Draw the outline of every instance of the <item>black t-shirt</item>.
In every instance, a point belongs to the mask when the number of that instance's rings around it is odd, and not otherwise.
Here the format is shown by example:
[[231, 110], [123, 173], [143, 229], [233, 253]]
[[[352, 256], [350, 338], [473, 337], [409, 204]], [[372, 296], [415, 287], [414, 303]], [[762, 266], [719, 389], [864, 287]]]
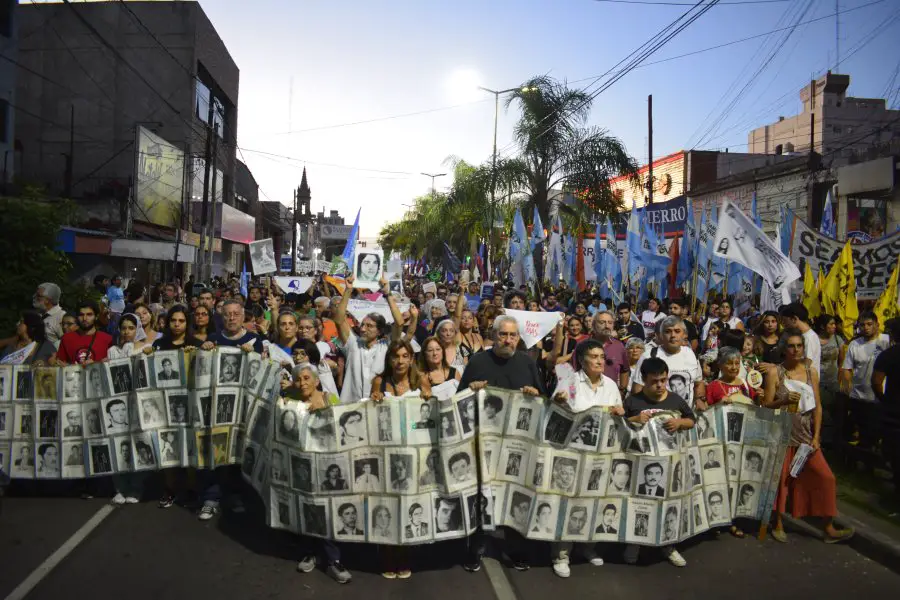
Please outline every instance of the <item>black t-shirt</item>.
[[172, 338], [164, 335], [153, 342], [153, 349], [162, 351], [171, 350], [179, 350], [188, 347], [192, 347], [199, 348], [204, 342], [191, 336], [186, 336], [183, 343], [178, 345], [174, 344]]
[[684, 320], [685, 327], [687, 336], [689, 342], [693, 342], [695, 340], [699, 341], [699, 335], [698, 330], [695, 324], [689, 320]]
[[470, 383], [476, 381], [487, 381], [488, 385], [508, 389], [517, 390], [525, 386], [532, 386], [544, 394], [544, 387], [535, 361], [524, 352], [517, 352], [508, 359], [500, 357], [494, 352], [490, 350], [473, 355], [465, 369], [458, 388], [461, 391], [467, 389]]
[[895, 344], [886, 350], [882, 351], [875, 360], [872, 371], [878, 371], [886, 374], [884, 400], [881, 404], [883, 411], [883, 425], [893, 430], [900, 430], [900, 376], [896, 375], [900, 372], [900, 344]]
[[649, 399], [643, 392], [629, 395], [625, 400], [623, 404], [626, 418], [635, 416], [646, 410], [655, 410], [672, 411], [680, 413], [683, 418], [691, 419], [696, 422], [696, 418], [693, 412], [684, 399], [678, 395], [672, 392], [668, 392], [667, 396], [660, 402], [655, 402]]
[[218, 331], [208, 338], [208, 341], [214, 342], [217, 346], [240, 347], [248, 343], [252, 343], [255, 352], [262, 353], [263, 349], [262, 340], [257, 334], [247, 331], [246, 330], [244, 335], [237, 339], [231, 339], [227, 337], [224, 331]]

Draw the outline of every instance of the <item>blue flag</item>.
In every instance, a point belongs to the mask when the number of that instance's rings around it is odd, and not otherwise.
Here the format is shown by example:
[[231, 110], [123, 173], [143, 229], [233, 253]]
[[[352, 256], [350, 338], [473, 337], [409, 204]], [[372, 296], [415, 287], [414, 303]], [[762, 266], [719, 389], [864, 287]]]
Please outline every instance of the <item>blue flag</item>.
[[633, 199], [633, 205], [629, 219], [626, 234], [626, 244], [628, 260], [628, 277], [631, 282], [636, 282], [644, 278], [646, 274], [646, 269], [643, 260], [643, 253], [641, 239], [641, 218], [640, 211], [637, 209]]
[[544, 230], [537, 206], [535, 206], [534, 210], [533, 225], [530, 240], [531, 249], [532, 251], [545, 240]]
[[681, 287], [692, 281], [693, 273], [696, 263], [697, 228], [691, 199], [687, 197], [686, 206], [686, 216], [685, 229], [681, 241], [681, 245], [679, 255], [678, 270], [676, 280], [676, 286]]
[[566, 258], [564, 266], [564, 280], [571, 289], [577, 289], [576, 244], [576, 239], [571, 235], [567, 235], [565, 239], [565, 254]]
[[708, 223], [709, 237], [708, 243], [709, 249], [709, 253], [712, 258], [711, 268], [710, 269], [709, 290], [721, 290], [724, 286], [724, 282], [726, 275], [726, 263], [725, 258], [714, 254], [714, 244], [718, 226], [717, 206], [713, 205], [710, 211], [710, 215]]
[[606, 263], [604, 267], [605, 281], [606, 287], [613, 298], [617, 298], [621, 292], [623, 275], [618, 253], [618, 244], [611, 219], [607, 219], [606, 226], [606, 250], [605, 257]]
[[826, 200], [823, 209], [823, 213], [820, 228], [820, 233], [832, 239], [836, 239], [836, 224], [833, 213], [833, 188], [830, 188], [827, 193]]
[[520, 211], [517, 209], [514, 217], [513, 230], [510, 238], [509, 255], [513, 277], [517, 286], [534, 281], [536, 277], [530, 243], [526, 228]]
[[462, 263], [445, 241], [443, 244], [443, 251], [442, 266], [448, 274], [452, 283], [453, 274], [461, 271], [462, 267]]
[[702, 210], [701, 215], [701, 222], [698, 229], [697, 254], [697, 283], [695, 295], [700, 302], [704, 302], [708, 291], [709, 283], [709, 264], [711, 256], [709, 237], [709, 230], [706, 210]]
[[598, 222], [596, 227], [595, 236], [593, 247], [594, 253], [594, 261], [593, 266], [595, 275], [595, 279], [598, 285], [602, 288], [605, 277], [604, 271], [606, 264], [606, 259], [605, 255], [606, 249], [601, 236], [601, 224]]
[[351, 272], [353, 271], [355, 258], [356, 247], [359, 229], [359, 220], [361, 209], [359, 209], [355, 221], [348, 238], [347, 242], [343, 251], [341, 259]]

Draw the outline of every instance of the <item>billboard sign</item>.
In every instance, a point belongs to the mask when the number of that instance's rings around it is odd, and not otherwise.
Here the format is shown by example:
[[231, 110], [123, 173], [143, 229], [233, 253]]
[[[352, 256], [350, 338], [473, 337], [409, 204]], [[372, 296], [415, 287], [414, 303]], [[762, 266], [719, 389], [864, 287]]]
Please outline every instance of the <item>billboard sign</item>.
[[173, 228], [180, 226], [183, 198], [185, 156], [181, 150], [145, 128], [137, 126], [137, 152], [135, 172], [135, 187], [136, 209], [134, 216], [136, 220]]
[[352, 225], [337, 225], [323, 224], [320, 228], [320, 238], [324, 240], [347, 240], [352, 230]]

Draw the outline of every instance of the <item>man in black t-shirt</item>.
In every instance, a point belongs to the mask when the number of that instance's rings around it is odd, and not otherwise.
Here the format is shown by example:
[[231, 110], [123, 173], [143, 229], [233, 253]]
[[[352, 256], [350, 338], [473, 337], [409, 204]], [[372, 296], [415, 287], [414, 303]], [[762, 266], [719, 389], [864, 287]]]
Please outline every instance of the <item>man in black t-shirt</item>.
[[900, 317], [885, 321], [885, 332], [890, 335], [892, 345], [877, 356], [874, 363], [870, 382], [873, 391], [879, 403], [882, 440], [884, 457], [892, 466], [895, 489], [900, 495], [900, 378], [896, 375], [900, 370]]
[[[672, 411], [680, 414], [680, 418], [671, 418], [665, 422], [664, 427], [671, 434], [683, 429], [692, 429], [697, 421], [694, 413], [683, 398], [667, 390], [668, 374], [668, 366], [663, 359], [655, 357], [648, 357], [641, 362], [641, 376], [644, 383], [640, 392], [627, 397], [624, 402], [625, 417], [631, 422], [637, 424], [646, 424], [657, 411]], [[686, 561], [673, 545], [662, 547], [663, 553], [672, 565], [679, 567], [686, 567]], [[635, 545], [627, 545], [625, 553], [625, 561], [633, 565], [637, 560], [639, 547]]]

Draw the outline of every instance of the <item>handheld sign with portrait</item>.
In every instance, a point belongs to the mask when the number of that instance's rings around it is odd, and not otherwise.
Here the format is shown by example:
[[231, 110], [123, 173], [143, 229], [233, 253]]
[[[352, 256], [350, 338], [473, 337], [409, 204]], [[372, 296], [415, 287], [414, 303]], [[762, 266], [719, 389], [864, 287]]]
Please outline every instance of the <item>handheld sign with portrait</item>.
[[249, 242], [251, 267], [255, 276], [273, 273], [277, 271], [273, 242], [271, 238]]
[[375, 291], [381, 288], [379, 281], [382, 277], [384, 271], [383, 258], [383, 254], [380, 249], [357, 253], [355, 259], [354, 275], [355, 275], [354, 287], [364, 289], [369, 289]]

